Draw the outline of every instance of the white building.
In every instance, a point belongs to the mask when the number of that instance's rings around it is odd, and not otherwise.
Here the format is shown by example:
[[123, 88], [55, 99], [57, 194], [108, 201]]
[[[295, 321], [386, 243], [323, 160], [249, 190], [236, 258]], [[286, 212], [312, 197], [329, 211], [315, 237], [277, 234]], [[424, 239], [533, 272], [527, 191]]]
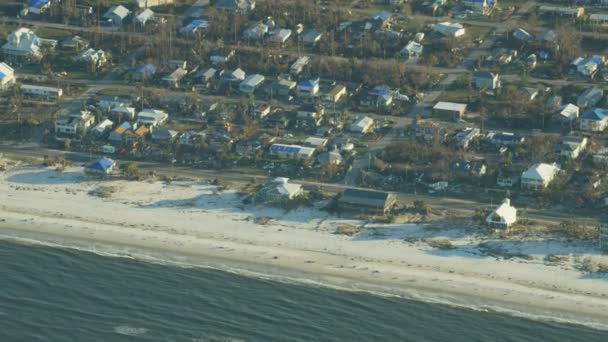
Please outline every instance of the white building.
[[121, 5], [111, 7], [102, 17], [106, 22], [106, 23], [112, 26], [121, 26], [123, 22], [132, 12], [125, 7]]
[[297, 94], [298, 96], [303, 97], [313, 97], [317, 95], [319, 91], [319, 79], [315, 79], [313, 80], [305, 80], [298, 83], [296, 88]]
[[258, 87], [262, 85], [265, 79], [263, 75], [258, 74], [254, 74], [246, 77], [239, 85], [239, 90], [244, 93], [247, 94], [253, 94], [256, 90]]
[[134, 0], [135, 5], [139, 8], [148, 8], [160, 6], [173, 4], [176, 0]]
[[165, 112], [161, 110], [151, 109], [145, 109], [138, 113], [137, 120], [137, 125], [144, 125], [152, 127], [160, 126], [168, 119], [169, 115]]
[[419, 43], [415, 41], [412, 40], [399, 52], [400, 56], [406, 58], [417, 58], [421, 56], [423, 51], [423, 46]]
[[73, 136], [77, 134], [79, 129], [83, 130], [84, 133], [94, 122], [95, 117], [88, 111], [81, 111], [79, 112], [70, 114], [58, 117], [55, 121], [55, 133], [58, 134], [71, 135]]
[[143, 27], [144, 26], [150, 21], [154, 20], [155, 13], [151, 10], [147, 8], [135, 17], [134, 20], [137, 24]]
[[558, 111], [558, 120], [566, 122], [571, 122], [579, 118], [580, 112], [580, 108], [573, 104], [569, 103], [567, 104], [562, 106]]
[[83, 53], [79, 58], [80, 61], [87, 63], [93, 63], [97, 66], [102, 66], [106, 64], [107, 62], [106, 55], [104, 51], [100, 50], [89, 49]]
[[492, 213], [487, 216], [486, 221], [487, 225], [503, 228], [508, 228], [514, 224], [517, 220], [517, 209], [510, 204], [510, 201], [507, 197], [500, 206], [495, 209]]
[[0, 63], [0, 90], [5, 90], [7, 89], [15, 83], [14, 72], [13, 68], [4, 63]]
[[32, 96], [36, 96], [50, 98], [57, 98], [61, 97], [63, 92], [61, 88], [48, 87], [31, 85], [26, 85], [21, 85], [21, 90], [24, 95]]
[[546, 188], [553, 180], [560, 170], [560, 169], [555, 163], [551, 164], [541, 163], [532, 166], [527, 170], [522, 173], [521, 180], [521, 187], [527, 189], [532, 189], [536, 190]]
[[365, 117], [359, 119], [355, 121], [350, 125], [349, 129], [351, 132], [364, 134], [368, 133], [373, 129], [374, 123], [375, 123], [373, 118], [365, 116]]
[[462, 24], [458, 23], [443, 22], [434, 25], [434, 31], [439, 33], [445, 36], [459, 37], [464, 35], [465, 33], [465, 29]]
[[308, 56], [301, 56], [291, 65], [290, 70], [291, 74], [296, 75], [300, 74], [303, 70], [308, 64], [310, 60]]
[[40, 41], [36, 34], [31, 30], [27, 28], [21, 28], [11, 33], [8, 37], [7, 43], [2, 46], [3, 53], [8, 57], [21, 57], [37, 59], [41, 58], [40, 45]]
[[256, 194], [256, 199], [268, 203], [276, 203], [295, 199], [295, 198], [303, 193], [303, 189], [302, 185], [298, 184], [290, 183], [288, 178], [282, 177], [278, 177], [266, 183]]

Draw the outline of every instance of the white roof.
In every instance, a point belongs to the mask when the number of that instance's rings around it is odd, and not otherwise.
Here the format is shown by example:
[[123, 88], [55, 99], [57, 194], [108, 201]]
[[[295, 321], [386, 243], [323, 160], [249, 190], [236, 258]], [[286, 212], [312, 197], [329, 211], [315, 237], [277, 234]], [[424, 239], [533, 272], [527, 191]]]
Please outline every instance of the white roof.
[[358, 120], [354, 123], [354, 125], [359, 127], [364, 128], [368, 126], [373, 124], [374, 120], [373, 118], [369, 117], [366, 116]]
[[300, 184], [296, 184], [287, 182], [282, 182], [277, 185], [277, 190], [280, 194], [285, 195], [286, 195], [291, 198], [294, 195], [301, 191], [302, 186]]
[[531, 179], [543, 180], [551, 178], [561, 169], [555, 164], [551, 164], [541, 163], [532, 166], [522, 174], [522, 178]]
[[8, 37], [8, 41], [3, 47], [3, 49], [18, 51], [28, 53], [37, 54], [39, 51], [39, 40], [35, 33], [31, 30], [27, 28], [21, 28], [11, 33]]
[[563, 116], [570, 119], [576, 119], [579, 115], [580, 110], [578, 106], [574, 105], [575, 104], [568, 103], [560, 108], [559, 113], [559, 115]]
[[510, 205], [510, 199], [505, 199], [503, 203], [498, 207], [486, 218], [486, 222], [490, 223], [494, 223], [499, 222], [494, 219], [496, 215], [500, 219], [500, 223], [508, 225], [515, 223], [517, 219], [517, 209]]
[[402, 50], [402, 52], [409, 51], [407, 52], [421, 53], [423, 49], [423, 46], [419, 43], [415, 41], [410, 41]]
[[298, 152], [298, 154], [306, 157], [310, 157], [314, 154], [315, 150], [314, 148], [306, 147], [300, 147], [300, 149]]
[[327, 143], [327, 139], [315, 137], [310, 137], [306, 139], [305, 142], [306, 143], [313, 146], [323, 146]]
[[162, 122], [168, 118], [168, 114], [165, 112], [160, 110], [152, 109], [145, 109], [138, 113], [138, 117], [137, 121], [141, 123], [152, 124], [157, 124]]
[[[13, 76], [12, 75], [14, 74], [14, 69], [4, 63], [0, 63], [0, 74]], [[0, 75], [0, 79], [4, 78], [5, 77]]]
[[149, 9], [146, 9], [134, 18], [138, 21], [143, 24], [144, 24], [154, 16], [154, 12], [153, 11]]
[[125, 7], [121, 5], [117, 5], [109, 9], [103, 16], [105, 18], [113, 14], [121, 18], [122, 19], [126, 18], [131, 12]]
[[247, 85], [253, 87], [257, 86], [263, 82], [264, 82], [265, 78], [263, 75], [258, 74], [254, 74], [246, 77], [242, 82], [242, 84]]
[[466, 104], [457, 103], [449, 102], [445, 102], [439, 101], [433, 108], [433, 109], [450, 111], [457, 111], [461, 112], [466, 110], [467, 106]]

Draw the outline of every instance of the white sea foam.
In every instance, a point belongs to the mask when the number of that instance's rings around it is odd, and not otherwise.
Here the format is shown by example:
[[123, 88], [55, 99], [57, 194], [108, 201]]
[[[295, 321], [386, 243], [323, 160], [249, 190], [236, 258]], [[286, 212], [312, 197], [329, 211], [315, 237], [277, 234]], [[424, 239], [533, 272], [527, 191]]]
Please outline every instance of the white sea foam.
[[148, 329], [147, 328], [135, 327], [127, 325], [122, 325], [114, 327], [114, 331], [119, 334], [133, 336], [139, 336], [144, 334], [147, 333]]

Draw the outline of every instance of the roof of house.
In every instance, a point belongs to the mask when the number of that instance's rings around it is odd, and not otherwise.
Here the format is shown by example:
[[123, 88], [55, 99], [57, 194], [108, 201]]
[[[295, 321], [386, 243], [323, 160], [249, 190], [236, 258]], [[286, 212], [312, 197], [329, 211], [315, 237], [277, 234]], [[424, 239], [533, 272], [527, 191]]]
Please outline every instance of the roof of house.
[[578, 106], [574, 105], [574, 104], [569, 103], [567, 104], [562, 106], [559, 110], [559, 115], [569, 118], [574, 118], [578, 117], [579, 113], [580, 110]]
[[125, 18], [132, 12], [125, 7], [121, 5], [117, 5], [112, 7], [102, 16], [105, 18], [107, 18], [111, 16], [111, 15], [115, 15], [123, 19]]
[[14, 69], [4, 63], [0, 63], [0, 79], [2, 79], [6, 77], [8, 75], [12, 76], [14, 73]]
[[318, 86], [320, 80], [318, 79], [313, 79], [311, 80], [306, 80], [302, 81], [297, 84], [298, 87], [309, 87], [311, 88], [315, 86]]
[[367, 206], [376, 207], [384, 207], [389, 200], [390, 200], [392, 196], [390, 193], [386, 192], [368, 190], [352, 189], [347, 189], [343, 191], [342, 195], [339, 200], [339, 202], [344, 203], [355, 205]]
[[500, 217], [505, 224], [511, 224], [516, 222], [517, 216], [517, 209], [511, 205], [509, 199], [505, 199], [502, 204], [498, 207], [487, 217], [486, 221], [490, 223], [494, 222], [493, 217], [496, 216]]
[[254, 87], [258, 85], [263, 82], [264, 82], [265, 78], [263, 75], [258, 74], [254, 74], [248, 76], [243, 80], [241, 84], [243, 84]]
[[104, 172], [114, 166], [115, 162], [111, 159], [107, 158], [100, 158], [87, 166], [87, 169], [102, 171], [104, 171]]
[[596, 108], [592, 108], [594, 109], [589, 109], [585, 111], [581, 117], [581, 119], [587, 120], [600, 121], [606, 119], [608, 116], [608, 109]]
[[149, 9], [146, 9], [134, 18], [138, 21], [143, 24], [144, 24], [154, 16], [154, 12], [153, 11]]
[[48, 0], [31, 0], [28, 4], [27, 6], [30, 7], [39, 7], [43, 5], [48, 3], [50, 1]]
[[388, 12], [384, 11], [378, 13], [369, 19], [373, 20], [371, 21], [382, 22], [382, 23], [388, 21], [392, 16], [392, 14]]
[[551, 164], [541, 163], [532, 166], [528, 169], [522, 173], [522, 178], [531, 179], [546, 180], [544, 179], [552, 178], [554, 174], [558, 172], [560, 169], [555, 163]]
[[334, 163], [339, 162], [337, 163], [341, 163], [343, 159], [340, 153], [333, 151], [329, 151], [331, 152], [324, 152], [320, 154], [317, 158], [318, 162], [322, 164]]
[[493, 79], [499, 76], [498, 75], [489, 71], [475, 71], [473, 75], [474, 78]]
[[136, 73], [148, 74], [149, 75], [155, 74], [157, 69], [155, 65], [151, 64], [145, 64], [147, 65], [140, 66], [133, 69], [133, 72]]
[[225, 72], [221, 74], [221, 77], [225, 79], [236, 80], [244, 80], [246, 75], [246, 74], [242, 69], [238, 68], [234, 70], [230, 72], [230, 71]]
[[439, 101], [441, 102], [437, 102], [433, 109], [437, 110], [454, 111], [463, 112], [461, 111], [466, 111], [467, 105], [467, 104], [456, 103], [450, 102], [445, 102]]

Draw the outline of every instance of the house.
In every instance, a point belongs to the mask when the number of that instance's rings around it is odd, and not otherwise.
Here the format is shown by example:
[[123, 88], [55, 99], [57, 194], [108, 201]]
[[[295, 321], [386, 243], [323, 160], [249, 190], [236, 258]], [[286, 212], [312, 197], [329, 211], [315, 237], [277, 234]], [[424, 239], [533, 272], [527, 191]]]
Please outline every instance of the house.
[[122, 24], [131, 13], [132, 12], [122, 5], [117, 5], [110, 8], [102, 17], [106, 22], [108, 24], [112, 26], [117, 27], [121, 26]]
[[137, 7], [138, 8], [150, 8], [154, 7], [170, 5], [176, 2], [174, 1], [176, 0], [135, 0], [133, 1]]
[[138, 143], [142, 142], [145, 140], [146, 136], [150, 131], [146, 126], [141, 126], [136, 129], [137, 130], [132, 131], [130, 130], [125, 132], [125, 134], [123, 135], [125, 143], [128, 143], [134, 145]]
[[150, 79], [156, 74], [157, 69], [155, 65], [151, 64], [145, 64], [147, 65], [140, 66], [133, 69], [130, 73], [130, 77], [135, 81], [142, 81]]
[[168, 69], [173, 70], [181, 68], [182, 69], [187, 69], [187, 61], [185, 60], [170, 60], [166, 63]]
[[45, 12], [51, 5], [51, 1], [49, 0], [30, 0], [27, 5], [27, 9], [28, 13], [39, 15]]
[[2, 51], [7, 58], [12, 59], [19, 59], [21, 58], [37, 60], [41, 59], [40, 40], [33, 31], [27, 28], [21, 28], [11, 33], [8, 37], [7, 42], [2, 47]]
[[290, 67], [290, 73], [295, 76], [301, 73], [308, 64], [310, 60], [308, 56], [300, 56]]
[[602, 99], [604, 95], [604, 89], [597, 87], [592, 87], [587, 89], [577, 97], [577, 105], [581, 108], [588, 108], [596, 106]]
[[488, 215], [486, 219], [486, 223], [491, 226], [506, 229], [510, 227], [517, 222], [517, 209], [511, 205], [510, 201], [507, 197], [501, 205], [496, 208], [493, 212]]
[[290, 29], [279, 29], [271, 33], [270, 40], [276, 44], [281, 45], [281, 46], [287, 43], [289, 39], [292, 35], [292, 30]]
[[519, 91], [526, 100], [532, 101], [539, 95], [539, 91], [537, 88], [527, 87], [523, 87], [519, 89]]
[[175, 139], [179, 133], [179, 132], [172, 130], [164, 128], [159, 128], [161, 129], [156, 129], [152, 131], [151, 136], [151, 140], [156, 143], [160, 143], [164, 144], [169, 143]]
[[534, 39], [534, 36], [525, 30], [521, 28], [518, 28], [514, 30], [512, 34], [513, 38], [517, 39], [517, 40], [525, 42], [526, 41], [530, 41]]
[[438, 124], [438, 123], [428, 119], [416, 118], [412, 122], [408, 129], [408, 134], [413, 136], [428, 143], [432, 141], [436, 135], [441, 134], [442, 128]]
[[305, 31], [304, 31], [300, 37], [300, 39], [305, 45], [312, 46], [316, 46], [316, 45], [321, 38], [322, 37], [322, 33], [315, 29], [309, 29]]
[[579, 107], [573, 104], [569, 103], [567, 104], [560, 107], [557, 113], [557, 117], [556, 118], [558, 121], [570, 123], [579, 118], [580, 111]]
[[455, 139], [458, 147], [459, 147], [466, 150], [469, 146], [470, 143], [476, 138], [480, 136], [480, 132], [479, 128], [473, 127], [468, 127], [460, 131], [455, 135]]
[[83, 53], [79, 58], [79, 61], [83, 62], [89, 65], [93, 64], [94, 65], [98, 67], [100, 67], [106, 64], [107, 62], [106, 55], [104, 51], [100, 50], [89, 49]]
[[279, 177], [269, 181], [260, 188], [255, 195], [255, 202], [273, 203], [277, 204], [292, 200], [304, 193], [302, 185], [289, 182], [289, 178]]
[[48, 87], [31, 85], [21, 84], [21, 90], [24, 95], [40, 97], [57, 99], [62, 96], [63, 92], [64, 91], [60, 88]]
[[89, 41], [77, 35], [71, 37], [60, 42], [61, 47], [62, 47], [66, 49], [71, 49], [79, 51], [81, 51], [88, 48], [90, 44]]
[[317, 78], [318, 79], [305, 80], [298, 83], [296, 89], [297, 95], [300, 97], [314, 97], [318, 94], [319, 90], [319, 81], [321, 81]]
[[252, 24], [247, 28], [243, 31], [243, 37], [246, 39], [260, 40], [263, 39], [268, 32], [269, 30], [268, 25], [265, 24], [261, 22], [257, 22]]
[[148, 22], [156, 20], [155, 19], [155, 14], [151, 9], [147, 8], [139, 14], [134, 18], [134, 22], [137, 24], [141, 27], [145, 27]]
[[197, 0], [184, 12], [182, 13], [181, 18], [186, 18], [184, 19], [193, 18], [199, 18], [203, 17], [206, 13], [206, 8], [210, 6], [211, 2], [211, 0]]
[[547, 110], [550, 111], [555, 111], [559, 109], [562, 105], [562, 97], [557, 95], [553, 95], [555, 96], [551, 96], [547, 99], [546, 106]]
[[265, 79], [263, 75], [258, 74], [254, 74], [246, 77], [239, 85], [239, 90], [244, 93], [247, 94], [253, 94], [256, 90], [258, 88], [264, 83]]
[[443, 102], [441, 101], [436, 103], [436, 104], [433, 108], [433, 113], [438, 116], [447, 119], [451, 119], [455, 120], [462, 119], [467, 109], [467, 105], [465, 104], [449, 102]]
[[415, 59], [413, 58], [418, 58], [422, 55], [423, 51], [423, 46], [419, 43], [413, 40], [408, 42], [408, 43], [404, 48], [400, 50], [399, 55], [404, 58], [410, 58]]
[[395, 206], [397, 201], [395, 195], [391, 194], [392, 193], [377, 191], [353, 189], [346, 189], [341, 194], [337, 202], [340, 210], [379, 214], [386, 214]]
[[481, 177], [485, 175], [487, 171], [487, 167], [484, 161], [471, 161], [462, 159], [464, 160], [457, 160], [451, 163], [450, 167], [450, 171], [456, 176], [465, 178], [472, 177]]
[[339, 85], [334, 86], [329, 92], [323, 96], [324, 100], [331, 103], [337, 103], [342, 97], [346, 96], [347, 93], [347, 89], [345, 85], [337, 84]]
[[122, 143], [124, 140], [125, 134], [133, 128], [131, 124], [128, 122], [124, 122], [118, 126], [111, 132], [110, 133], [108, 139], [110, 142], [117, 143]]
[[512, 187], [516, 185], [519, 181], [520, 180], [521, 172], [517, 172], [513, 170], [509, 169], [501, 169], [498, 171], [497, 180], [497, 185], [500, 187]]
[[217, 74], [217, 70], [213, 68], [207, 68], [197, 72], [195, 75], [195, 78], [203, 87], [208, 88], [210, 87]]
[[587, 146], [587, 137], [568, 135], [563, 137], [560, 143], [556, 146], [555, 150], [556, 156], [569, 159], [576, 159], [580, 154]]
[[271, 108], [270, 104], [266, 103], [262, 103], [256, 107], [255, 112], [254, 112], [256, 117], [260, 119], [264, 119], [265, 117], [271, 113]]
[[285, 157], [301, 159], [308, 159], [312, 157], [315, 151], [315, 148], [304, 147], [297, 145], [272, 144], [270, 147], [270, 153], [277, 156], [281, 157]]
[[104, 120], [95, 126], [90, 130], [91, 133], [98, 137], [102, 137], [104, 136], [106, 132], [110, 130], [114, 124], [115, 123], [108, 119], [104, 119]]
[[58, 117], [54, 123], [55, 129], [55, 133], [59, 135], [67, 135], [74, 136], [78, 134], [80, 129], [83, 135], [90, 126], [94, 123], [95, 117], [88, 111], [81, 111]]
[[441, 23], [435, 24], [433, 30], [434, 28], [434, 31], [439, 33], [444, 36], [448, 36], [457, 38], [458, 37], [463, 36], [465, 33], [465, 29], [462, 24], [458, 23], [442, 22]]
[[127, 105], [120, 104], [113, 107], [109, 110], [108, 116], [112, 118], [116, 118], [118, 122], [119, 121], [128, 120], [133, 120], [135, 117], [136, 112], [134, 107], [127, 106]]
[[110, 174], [113, 170], [115, 163], [112, 159], [106, 158], [100, 158], [85, 167], [85, 173], [90, 174], [96, 174], [105, 175]]
[[233, 83], [238, 83], [242, 82], [245, 78], [246, 76], [245, 72], [242, 69], [238, 68], [237, 69], [230, 71], [223, 71], [220, 76], [221, 80], [226, 82]]
[[604, 131], [608, 124], [608, 109], [596, 108], [592, 108], [594, 109], [589, 109], [584, 112], [580, 119], [580, 129], [585, 131], [600, 132]]
[[564, 16], [576, 18], [582, 17], [584, 15], [585, 11], [584, 7], [562, 7], [547, 5], [541, 5], [538, 10], [540, 15], [545, 15]]
[[299, 107], [296, 116], [296, 125], [300, 128], [309, 128], [316, 127], [320, 126], [323, 118], [324, 112], [324, 108], [310, 104], [306, 104]]
[[486, 137], [490, 142], [496, 145], [501, 146], [512, 146], [520, 144], [524, 142], [525, 138], [522, 136], [509, 132], [489, 132]]
[[291, 94], [297, 86], [297, 83], [288, 79], [282, 78], [281, 78], [274, 84], [274, 88], [275, 88], [278, 95], [283, 96], [287, 96]]
[[602, 65], [604, 60], [602, 56], [595, 55], [587, 58], [579, 57], [572, 61], [570, 65], [575, 68], [577, 72], [586, 77], [593, 78]]
[[325, 147], [327, 144], [328, 140], [323, 138], [314, 137], [310, 136], [312, 137], [308, 137], [304, 142], [304, 145], [315, 148]]
[[161, 125], [168, 119], [169, 115], [165, 112], [161, 110], [151, 109], [144, 109], [138, 113], [136, 122], [138, 125], [145, 125], [149, 127], [156, 127]]
[[256, 1], [254, 0], [219, 0], [215, 5], [216, 9], [225, 11], [229, 12], [238, 13], [244, 14], [255, 9]]
[[589, 20], [594, 23], [597, 24], [604, 26], [608, 23], [608, 15], [604, 14], [596, 14], [598, 13], [589, 15]]
[[393, 100], [393, 93], [390, 87], [384, 85], [380, 85], [375, 87], [369, 92], [367, 97], [361, 101], [361, 105], [364, 106], [369, 107], [384, 108], [388, 107], [392, 104]]
[[175, 88], [179, 87], [179, 84], [182, 79], [188, 74], [187, 70], [181, 68], [177, 68], [168, 75], [162, 78], [162, 81], [169, 86], [173, 88]]
[[466, 7], [471, 8], [475, 10], [480, 11], [485, 15], [490, 15], [497, 1], [495, 0], [463, 0], [463, 3]]
[[390, 23], [392, 16], [392, 14], [388, 12], [383, 11], [374, 15], [373, 17], [369, 18], [368, 22], [372, 25], [378, 28], [386, 28], [390, 27]]
[[533, 69], [536, 68], [538, 59], [536, 55], [537, 54], [530, 54], [526, 59], [525, 61], [526, 65], [529, 69]]
[[608, 148], [604, 147], [600, 149], [592, 156], [592, 158], [594, 163], [598, 166], [604, 166], [608, 165]]
[[349, 129], [351, 132], [355, 133], [366, 134], [372, 131], [375, 123], [374, 119], [370, 117], [366, 116], [355, 120], [350, 124]]
[[317, 162], [321, 165], [341, 165], [343, 162], [343, 158], [340, 153], [339, 153], [335, 151], [331, 151], [327, 152], [324, 152], [318, 155], [317, 160]]
[[5, 63], [1, 62], [3, 63], [0, 63], [0, 90], [5, 90], [12, 86], [15, 82], [14, 71], [15, 70]]
[[488, 71], [478, 71], [473, 73], [473, 82], [476, 88], [481, 89], [485, 89], [494, 90], [501, 87], [501, 82], [499, 78], [499, 75]]
[[551, 164], [541, 163], [539, 164], [533, 165], [527, 170], [522, 173], [521, 178], [521, 187], [524, 189], [532, 189], [536, 190], [546, 188], [553, 180], [560, 170], [560, 169], [555, 163]]
[[554, 30], [550, 29], [547, 29], [539, 34], [537, 37], [537, 40], [546, 43], [551, 43], [549, 44], [555, 43], [556, 39], [557, 39], [557, 35]]
[[425, 33], [423, 32], [419, 32], [414, 35], [414, 41], [420, 43], [424, 40], [425, 36]]
[[194, 19], [188, 24], [180, 29], [180, 34], [184, 35], [185, 36], [196, 36], [202, 34], [206, 31], [209, 26], [209, 25], [208, 21], [200, 19]]

